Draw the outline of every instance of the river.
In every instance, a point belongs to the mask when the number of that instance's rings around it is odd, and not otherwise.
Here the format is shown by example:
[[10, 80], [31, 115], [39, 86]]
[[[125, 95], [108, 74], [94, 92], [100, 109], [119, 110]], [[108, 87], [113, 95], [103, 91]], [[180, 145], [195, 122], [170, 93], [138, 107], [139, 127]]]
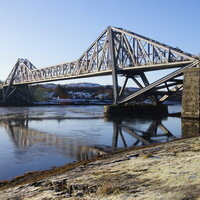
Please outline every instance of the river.
[[[104, 154], [106, 152], [114, 151], [118, 148], [143, 145], [148, 145], [152, 143], [165, 142], [182, 137], [181, 118], [171, 117], [163, 119], [144, 119], [132, 118], [112, 121], [104, 118], [103, 113], [103, 106], [76, 106], [46, 106], [24, 107], [0, 107], [0, 180], [10, 179], [16, 176], [24, 174], [25, 172], [48, 169], [54, 166], [60, 166], [65, 164], [90, 158], [96, 155]], [[169, 106], [169, 112], [180, 112], [182, 106], [178, 105]]]

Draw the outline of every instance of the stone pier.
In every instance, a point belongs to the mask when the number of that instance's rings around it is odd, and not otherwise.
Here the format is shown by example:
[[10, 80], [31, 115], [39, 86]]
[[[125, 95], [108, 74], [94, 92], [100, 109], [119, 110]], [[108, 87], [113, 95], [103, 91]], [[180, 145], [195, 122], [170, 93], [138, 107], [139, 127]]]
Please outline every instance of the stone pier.
[[187, 118], [200, 119], [200, 69], [198, 68], [189, 68], [191, 69], [186, 69], [184, 72], [183, 88], [182, 101], [182, 116], [183, 118]]
[[132, 104], [128, 105], [112, 105], [104, 106], [104, 115], [107, 116], [114, 116], [118, 117], [127, 116], [139, 116], [143, 117], [147, 116], [154, 117], [167, 116], [168, 114], [168, 109], [166, 105], [162, 105], [144, 104]]

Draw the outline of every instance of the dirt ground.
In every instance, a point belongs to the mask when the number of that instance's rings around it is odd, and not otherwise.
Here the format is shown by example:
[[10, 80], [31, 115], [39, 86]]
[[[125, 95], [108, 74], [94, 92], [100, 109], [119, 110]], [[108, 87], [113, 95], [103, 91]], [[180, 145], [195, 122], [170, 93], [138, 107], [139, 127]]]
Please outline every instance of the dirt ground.
[[[62, 170], [55, 173], [51, 173], [43, 172], [44, 176], [40, 176], [31, 177], [31, 174], [26, 175], [16, 183], [16, 179], [11, 182], [0, 182], [0, 199], [5, 200], [11, 199], [16, 200], [59, 200], [63, 199], [86, 200], [121, 200], [125, 199], [130, 200], [185, 200], [200, 199], [200, 138], [189, 138], [143, 148], [135, 149], [131, 149], [88, 162], [78, 164]], [[45, 173], [48, 174], [45, 179]]]

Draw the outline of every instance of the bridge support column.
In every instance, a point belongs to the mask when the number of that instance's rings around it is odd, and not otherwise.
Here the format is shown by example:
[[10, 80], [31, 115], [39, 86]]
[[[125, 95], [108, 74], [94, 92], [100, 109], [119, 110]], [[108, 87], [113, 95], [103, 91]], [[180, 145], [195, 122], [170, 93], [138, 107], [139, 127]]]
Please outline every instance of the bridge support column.
[[115, 56], [114, 43], [113, 36], [113, 32], [110, 26], [109, 28], [109, 40], [110, 38], [109, 42], [109, 46], [111, 61], [112, 74], [113, 86], [113, 90], [114, 102], [112, 103], [117, 104], [118, 104], [118, 96], [119, 98], [118, 89], [118, 78], [117, 69]]
[[189, 68], [184, 71], [183, 91], [182, 98], [182, 117], [187, 118], [194, 118], [199, 119], [200, 117], [200, 69], [198, 68]]

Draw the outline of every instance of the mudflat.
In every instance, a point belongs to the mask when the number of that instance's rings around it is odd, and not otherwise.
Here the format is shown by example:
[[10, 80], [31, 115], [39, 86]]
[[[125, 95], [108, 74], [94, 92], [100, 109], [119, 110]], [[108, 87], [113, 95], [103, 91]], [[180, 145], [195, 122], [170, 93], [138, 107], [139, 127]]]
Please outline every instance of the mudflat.
[[17, 178], [9, 182], [0, 182], [0, 199], [9, 200], [7, 199], [30, 200], [58, 200], [62, 199], [93, 200], [105, 199], [106, 200], [123, 199], [146, 200], [159, 200], [163, 199], [168, 200], [200, 199], [200, 137], [182, 139], [162, 144], [154, 145], [147, 147], [135, 148], [96, 159], [78, 164], [59, 171], [57, 168], [48, 173], [44, 171], [37, 177], [34, 173], [25, 175], [20, 179], [21, 181], [15, 182]]

